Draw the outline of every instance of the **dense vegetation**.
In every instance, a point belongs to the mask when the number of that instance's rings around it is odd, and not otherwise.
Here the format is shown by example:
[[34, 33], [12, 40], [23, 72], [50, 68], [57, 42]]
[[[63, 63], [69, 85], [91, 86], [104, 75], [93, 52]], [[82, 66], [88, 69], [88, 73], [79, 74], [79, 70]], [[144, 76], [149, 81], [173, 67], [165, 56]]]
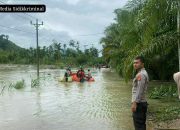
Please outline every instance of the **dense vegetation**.
[[[73, 40], [71, 40], [68, 44], [68, 48], [66, 44], [59, 43], [53, 39], [53, 43], [51, 45], [47, 47], [45, 46], [39, 49], [40, 63], [42, 64], [55, 65], [63, 66], [68, 65], [76, 66], [81, 65], [95, 65], [103, 62], [99, 55], [98, 49], [92, 47], [83, 51], [79, 49], [79, 42], [77, 42]], [[36, 58], [37, 54], [36, 48], [32, 48], [32, 47], [28, 49], [22, 48], [16, 45], [12, 42], [10, 41], [8, 36], [6, 35], [0, 35], [0, 63], [7, 64], [5, 63], [18, 64], [36, 64], [37, 62]]]
[[150, 93], [150, 94], [149, 98], [153, 99], [157, 99], [170, 97], [174, 97], [178, 98], [178, 92], [176, 91], [178, 91], [176, 86], [170, 86], [172, 85], [168, 86], [160, 85], [162, 86], [154, 87], [154, 88]]
[[110, 64], [117, 69], [120, 75], [124, 76], [126, 79], [130, 79], [132, 76], [133, 70], [132, 63], [133, 65], [133, 60], [136, 56], [141, 55], [145, 57], [146, 61], [146, 69], [148, 70], [151, 79], [164, 80], [168, 80], [172, 79], [172, 76], [174, 72], [178, 71], [178, 63], [177, 26], [177, 0], [130, 0], [124, 8], [118, 9], [114, 11], [116, 15], [115, 22], [106, 28], [105, 32], [105, 36], [101, 40], [103, 47], [103, 55], [106, 60]]
[[151, 82], [149, 85], [148, 94], [147, 92], [149, 106], [148, 107], [148, 119], [150, 120], [159, 127], [163, 126], [164, 127], [162, 124], [162, 122], [167, 121], [171, 121], [175, 119], [179, 119], [180, 117], [180, 105], [178, 97], [178, 91], [175, 83], [169, 82]]

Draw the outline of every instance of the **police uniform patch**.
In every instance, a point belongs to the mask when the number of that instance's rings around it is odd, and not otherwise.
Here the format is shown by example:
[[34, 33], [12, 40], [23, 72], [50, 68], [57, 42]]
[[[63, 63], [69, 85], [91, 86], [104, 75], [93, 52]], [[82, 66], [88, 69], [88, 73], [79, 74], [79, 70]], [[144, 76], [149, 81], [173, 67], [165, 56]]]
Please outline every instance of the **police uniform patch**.
[[136, 78], [139, 82], [142, 78], [141, 74], [138, 74]]

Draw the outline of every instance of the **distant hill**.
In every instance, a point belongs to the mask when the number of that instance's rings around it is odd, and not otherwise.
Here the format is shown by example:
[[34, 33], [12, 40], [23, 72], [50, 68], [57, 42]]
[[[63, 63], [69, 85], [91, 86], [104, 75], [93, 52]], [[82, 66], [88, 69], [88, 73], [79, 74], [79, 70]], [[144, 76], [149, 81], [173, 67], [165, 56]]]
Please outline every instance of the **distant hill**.
[[7, 51], [17, 51], [22, 50], [24, 49], [20, 47], [11, 41], [7, 39], [10, 38], [6, 35], [0, 35], [0, 50]]

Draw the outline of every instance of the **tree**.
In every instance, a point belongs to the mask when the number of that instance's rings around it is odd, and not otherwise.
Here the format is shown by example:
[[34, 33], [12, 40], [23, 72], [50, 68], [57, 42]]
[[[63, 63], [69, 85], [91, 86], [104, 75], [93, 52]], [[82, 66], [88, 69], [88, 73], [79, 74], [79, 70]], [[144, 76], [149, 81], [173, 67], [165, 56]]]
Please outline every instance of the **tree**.
[[[167, 0], [131, 0], [124, 8], [115, 10], [116, 17], [115, 22], [106, 28], [105, 33], [106, 36], [101, 39], [101, 42], [103, 46], [103, 55], [108, 62], [118, 70], [119, 74], [123, 76], [127, 80], [132, 77], [133, 70], [132, 63], [133, 65], [133, 60], [136, 56], [141, 55], [145, 56], [148, 62], [146, 67], [151, 71], [159, 68], [160, 72], [155, 78], [167, 80], [171, 78], [167, 75], [172, 75], [177, 67], [177, 59], [173, 66], [168, 65], [162, 70], [163, 63], [167, 63], [165, 61], [161, 62], [161, 66], [155, 66], [158, 68], [152, 68], [153, 57], [160, 56], [161, 58], [165, 58], [172, 56], [172, 52], [174, 48], [177, 48], [177, 38], [176, 27], [177, 5], [177, 1]], [[167, 68], [171, 70], [164, 76], [164, 72]], [[170, 62], [175, 60], [173, 58], [169, 58]]]
[[[94, 48], [89, 49], [89, 51], [88, 55], [84, 53], [80, 50], [79, 45], [80, 43], [76, 41], [71, 40], [73, 41], [70, 43], [75, 43], [73, 48], [71, 47], [68, 48], [66, 44], [59, 43], [58, 41], [54, 40], [53, 39], [53, 43], [49, 46], [47, 46], [39, 47], [40, 59], [41, 64], [49, 64], [54, 65], [54, 64], [58, 65], [69, 64], [73, 64], [76, 66], [82, 64], [86, 64], [90, 65], [94, 63], [100, 59], [97, 57], [97, 53], [99, 51]], [[14, 64], [12, 63], [19, 64], [36, 64], [36, 57], [37, 53], [36, 49], [31, 47], [27, 49], [19, 47], [14, 43], [11, 41], [7, 39], [6, 35], [0, 35], [0, 63], [9, 63]], [[64, 59], [61, 58], [63, 55], [67, 57]]]
[[75, 47], [75, 41], [74, 40], [70, 40], [69, 42], [69, 46], [74, 47]]

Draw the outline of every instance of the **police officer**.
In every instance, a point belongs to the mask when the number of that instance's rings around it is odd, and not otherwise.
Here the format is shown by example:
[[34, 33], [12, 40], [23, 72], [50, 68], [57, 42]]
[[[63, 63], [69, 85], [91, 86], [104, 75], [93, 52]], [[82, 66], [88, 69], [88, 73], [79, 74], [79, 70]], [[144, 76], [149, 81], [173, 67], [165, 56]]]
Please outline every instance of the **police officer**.
[[148, 75], [144, 67], [144, 58], [141, 56], [139, 56], [135, 58], [134, 63], [134, 69], [135, 69], [137, 73], [134, 79], [133, 80], [132, 97], [132, 104], [131, 108], [133, 115], [133, 119], [135, 130], [146, 130], [146, 121], [147, 105], [147, 101], [145, 95], [147, 88], [147, 87], [149, 80]]

